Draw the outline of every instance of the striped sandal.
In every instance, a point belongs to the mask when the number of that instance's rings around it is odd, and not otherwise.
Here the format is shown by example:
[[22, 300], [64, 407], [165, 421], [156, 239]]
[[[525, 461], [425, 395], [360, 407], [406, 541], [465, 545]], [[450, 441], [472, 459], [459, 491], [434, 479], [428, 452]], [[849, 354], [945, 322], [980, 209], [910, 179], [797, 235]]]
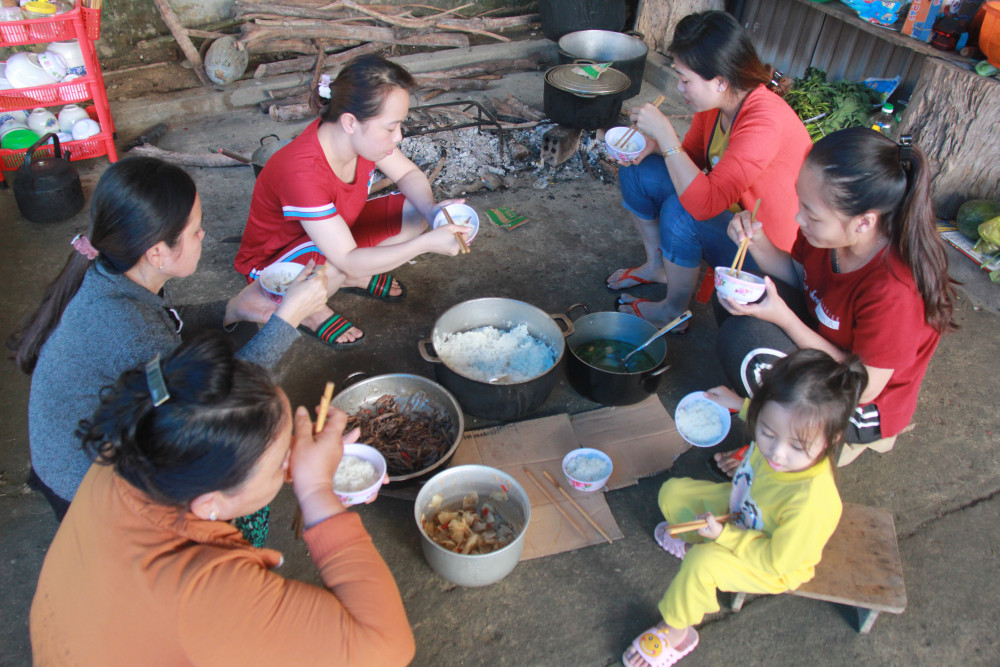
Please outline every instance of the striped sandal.
[[363, 289], [358, 287], [342, 287], [339, 291], [348, 293], [359, 294], [363, 296], [370, 296], [377, 299], [388, 302], [399, 302], [404, 298], [407, 292], [405, 285], [398, 281], [397, 282], [401, 290], [400, 295], [391, 295], [393, 276], [389, 273], [380, 273], [372, 277], [367, 287]]
[[365, 334], [353, 341], [347, 342], [336, 342], [337, 338], [347, 332], [354, 324], [339, 314], [335, 313], [327, 319], [314, 331], [302, 325], [298, 327], [300, 331], [316, 338], [335, 349], [346, 349], [358, 346], [365, 341]]

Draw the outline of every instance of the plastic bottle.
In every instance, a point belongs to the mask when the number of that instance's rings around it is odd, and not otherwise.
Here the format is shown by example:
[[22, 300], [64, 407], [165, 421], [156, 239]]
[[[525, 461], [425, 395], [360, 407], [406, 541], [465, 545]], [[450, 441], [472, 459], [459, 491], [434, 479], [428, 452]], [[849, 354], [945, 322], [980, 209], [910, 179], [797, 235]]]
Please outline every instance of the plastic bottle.
[[882, 105], [881, 109], [872, 115], [869, 126], [874, 130], [882, 133], [889, 138], [895, 138], [897, 123], [894, 113], [894, 109], [891, 103], [886, 102]]

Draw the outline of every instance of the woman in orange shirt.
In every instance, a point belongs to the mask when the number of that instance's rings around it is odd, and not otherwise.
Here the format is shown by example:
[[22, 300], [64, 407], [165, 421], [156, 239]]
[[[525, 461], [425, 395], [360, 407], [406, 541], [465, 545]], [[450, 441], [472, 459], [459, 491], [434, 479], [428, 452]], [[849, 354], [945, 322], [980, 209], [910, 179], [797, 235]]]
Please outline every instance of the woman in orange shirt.
[[[343, 437], [347, 414], [333, 408], [325, 428], [316, 437], [306, 408], [298, 407], [293, 416], [288, 399], [264, 368], [235, 358], [226, 340], [210, 334], [183, 345], [161, 363], [158, 356], [143, 368], [127, 371], [107, 393], [90, 423], [82, 422], [85, 446], [96, 455], [45, 558], [30, 615], [31, 643], [36, 664], [115, 665], [155, 663], [177, 665], [260, 664], [291, 665], [406, 665], [415, 653], [414, 641], [395, 582], [355, 513], [346, 511], [332, 490], [332, 480], [343, 453], [342, 442], [357, 439], [356, 430]], [[273, 501], [289, 473], [304, 521], [304, 538], [323, 581], [324, 588], [286, 579], [272, 570], [283, 560], [277, 551], [253, 548], [228, 521], [253, 512]]]

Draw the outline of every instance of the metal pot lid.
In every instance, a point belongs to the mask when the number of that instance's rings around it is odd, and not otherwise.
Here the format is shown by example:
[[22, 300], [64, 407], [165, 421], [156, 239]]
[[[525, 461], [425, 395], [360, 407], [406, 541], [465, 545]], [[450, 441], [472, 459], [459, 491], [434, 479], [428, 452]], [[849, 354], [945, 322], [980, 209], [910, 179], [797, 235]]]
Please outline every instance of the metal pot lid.
[[579, 65], [571, 64], [555, 66], [545, 73], [545, 81], [556, 88], [574, 94], [592, 96], [617, 94], [627, 89], [631, 82], [629, 77], [617, 69], [609, 68], [601, 74], [599, 78], [595, 80], [573, 71]]

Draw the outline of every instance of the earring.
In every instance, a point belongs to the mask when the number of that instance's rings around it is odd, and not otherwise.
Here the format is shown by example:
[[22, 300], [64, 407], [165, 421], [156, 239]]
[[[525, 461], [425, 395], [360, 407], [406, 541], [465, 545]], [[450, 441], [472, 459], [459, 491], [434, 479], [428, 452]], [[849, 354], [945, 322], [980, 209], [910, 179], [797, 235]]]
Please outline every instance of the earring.
[[217, 515], [215, 511], [211, 511], [209, 515], [209, 519], [212, 521], [216, 521], [217, 519]]
[[723, 92], [723, 86], [720, 84], [718, 87], [718, 92]]

